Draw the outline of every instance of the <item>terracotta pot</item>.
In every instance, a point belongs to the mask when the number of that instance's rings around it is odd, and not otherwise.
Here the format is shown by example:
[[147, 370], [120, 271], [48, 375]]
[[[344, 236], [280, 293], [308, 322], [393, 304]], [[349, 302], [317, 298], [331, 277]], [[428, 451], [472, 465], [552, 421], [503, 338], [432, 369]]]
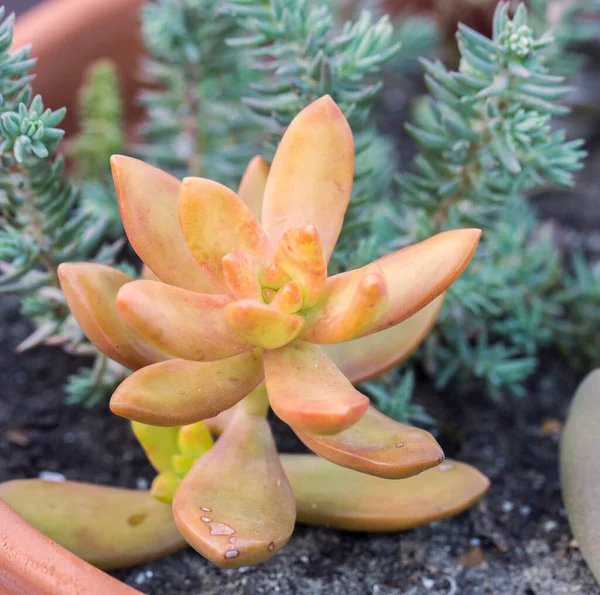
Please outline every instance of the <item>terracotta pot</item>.
[[104, 595], [140, 595], [139, 591], [129, 587], [92, 566], [47, 538], [22, 519], [4, 502], [0, 501], [0, 593], [15, 595]]
[[449, 39], [454, 37], [459, 21], [486, 35], [490, 35], [493, 13], [498, 0], [381, 0], [382, 5], [386, 11], [393, 15], [424, 13], [433, 15]]
[[118, 65], [121, 75], [122, 87], [130, 115], [134, 107], [136, 66], [142, 54], [139, 31], [139, 10], [146, 0], [48, 0], [17, 18], [13, 48], [32, 44], [32, 55], [39, 60], [35, 68], [36, 78], [33, 84], [34, 92], [42, 94], [46, 105], [55, 109], [65, 105], [69, 111], [64, 125], [68, 133], [75, 124], [76, 98], [87, 67], [94, 61], [104, 57], [112, 59]]

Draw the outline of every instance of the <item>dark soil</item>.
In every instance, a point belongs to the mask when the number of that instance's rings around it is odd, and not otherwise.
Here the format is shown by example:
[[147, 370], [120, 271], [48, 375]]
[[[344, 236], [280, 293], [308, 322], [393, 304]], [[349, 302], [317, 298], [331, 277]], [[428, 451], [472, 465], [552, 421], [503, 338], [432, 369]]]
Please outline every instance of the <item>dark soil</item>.
[[[492, 479], [491, 492], [479, 505], [458, 517], [401, 534], [365, 535], [299, 526], [287, 547], [273, 559], [257, 567], [225, 571], [217, 569], [189, 548], [159, 561], [114, 574], [149, 595], [196, 593], [220, 595], [226, 588], [229, 593], [254, 595], [262, 593], [342, 595], [377, 594], [556, 595], [570, 593], [600, 595], [600, 591], [571, 538], [560, 494], [557, 465], [558, 434], [549, 420], [562, 420], [578, 379], [557, 361], [548, 358], [547, 364], [532, 384], [529, 396], [502, 411], [485, 402], [477, 391], [458, 399], [433, 394], [425, 383], [420, 388], [420, 400], [425, 400], [430, 411], [445, 422], [439, 437], [448, 455], [473, 464]], [[62, 382], [78, 365], [71, 357], [50, 348], [39, 349], [20, 358], [12, 351], [29, 329], [19, 317], [17, 301], [4, 298], [0, 303], [0, 347], [3, 357], [0, 373], [0, 480], [39, 476], [44, 471], [58, 472], [70, 479], [135, 488], [146, 487], [154, 475], [131, 434], [127, 423], [102, 407], [92, 411], [63, 405]], [[295, 440], [279, 425], [276, 430], [282, 450], [298, 449]]]

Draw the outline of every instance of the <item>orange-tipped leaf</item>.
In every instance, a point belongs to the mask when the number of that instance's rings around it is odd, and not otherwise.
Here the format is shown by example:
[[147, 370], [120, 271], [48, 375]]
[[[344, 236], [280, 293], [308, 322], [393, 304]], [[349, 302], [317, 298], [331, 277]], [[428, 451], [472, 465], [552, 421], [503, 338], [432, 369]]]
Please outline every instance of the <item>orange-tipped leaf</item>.
[[326, 260], [330, 257], [338, 238], [351, 193], [354, 169], [354, 146], [352, 132], [343, 114], [330, 96], [324, 96], [303, 109], [289, 125], [277, 149], [268, 177], [263, 204], [262, 223], [271, 244], [275, 247], [288, 229], [314, 225], [320, 235]]
[[130, 369], [135, 369], [167, 359], [167, 355], [148, 345], [123, 325], [117, 313], [116, 298], [118, 291], [132, 280], [129, 276], [108, 266], [94, 263], [63, 263], [57, 268], [62, 290], [71, 311], [88, 339], [105, 355]]
[[401, 531], [443, 519], [458, 514], [472, 505], [486, 493], [489, 487], [489, 480], [475, 468], [460, 462], [448, 461], [419, 475], [403, 480], [390, 480], [363, 474], [353, 470], [344, 468], [312, 455], [282, 455], [281, 459], [296, 500], [298, 522], [314, 525], [322, 525], [343, 530], [377, 532]]
[[435, 439], [429, 432], [394, 421], [370, 406], [365, 415], [355, 424], [341, 433], [327, 436], [307, 433], [296, 429], [297, 435], [312, 451], [335, 464], [367, 474], [389, 479], [401, 479], [415, 475], [441, 463], [444, 459], [443, 451]]
[[265, 381], [271, 405], [276, 415], [295, 429], [318, 434], [334, 434], [340, 432], [354, 424], [364, 415], [368, 408], [369, 402], [368, 398], [359, 393], [328, 358], [320, 347], [307, 343], [296, 341], [280, 349], [264, 352]]
[[189, 543], [204, 556], [220, 567], [229, 568], [259, 563], [269, 558], [285, 545], [292, 533], [295, 521], [295, 506], [291, 490], [280, 463], [268, 422], [262, 417], [245, 414], [241, 410], [230, 423], [213, 448], [198, 461], [183, 480], [175, 495], [173, 509], [178, 528]]
[[232, 301], [228, 296], [220, 295], [200, 294], [155, 281], [140, 280], [124, 285], [118, 293], [116, 304], [119, 316], [125, 325], [138, 336], [154, 347], [174, 357], [197, 361], [213, 361], [234, 356], [251, 350], [253, 346], [238, 335], [227, 322], [224, 307]]
[[142, 161], [121, 155], [115, 155], [110, 159], [121, 215], [127, 236], [135, 251], [156, 276], [166, 283], [202, 293], [216, 293], [215, 288], [194, 260], [186, 245], [180, 228], [178, 216], [178, 202], [181, 183], [178, 179]]
[[194, 362], [183, 360], [172, 360], [141, 369], [121, 383], [111, 398], [110, 407], [115, 414], [147, 424], [161, 426], [178, 426], [191, 424], [212, 417], [233, 406], [263, 381], [263, 368], [260, 353], [250, 352], [227, 359], [210, 362]]

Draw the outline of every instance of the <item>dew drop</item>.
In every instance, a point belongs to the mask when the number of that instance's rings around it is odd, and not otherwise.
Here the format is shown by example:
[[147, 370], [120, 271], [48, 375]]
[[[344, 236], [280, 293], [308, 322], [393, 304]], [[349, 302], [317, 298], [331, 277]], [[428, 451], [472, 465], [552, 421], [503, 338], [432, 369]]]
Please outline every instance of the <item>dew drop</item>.
[[202, 507], [201, 510], [207, 512], [211, 512], [211, 509], [207, 507]]
[[236, 540], [236, 538], [235, 537], [231, 537], [229, 540], [229, 543], [234, 544], [235, 544]]
[[185, 390], [180, 390], [180, 394], [183, 395], [185, 395]]
[[278, 487], [281, 486], [281, 480], [277, 480], [277, 485]]
[[225, 553], [225, 558], [227, 558], [229, 559], [237, 557], [239, 554], [239, 552], [237, 550], [233, 549], [234, 550], [230, 550]]
[[202, 515], [201, 520], [205, 523], [210, 523], [211, 521], [211, 519], [209, 517], [203, 516]]
[[396, 448], [400, 448], [404, 446], [404, 443], [402, 442], [400, 442], [396, 444]]
[[441, 464], [437, 467], [439, 471], [448, 471], [452, 469], [453, 469], [453, 464], [449, 463], [444, 463], [442, 464]]
[[274, 542], [270, 542], [268, 546], [268, 550], [271, 551], [273, 551], [275, 549], [275, 545]]

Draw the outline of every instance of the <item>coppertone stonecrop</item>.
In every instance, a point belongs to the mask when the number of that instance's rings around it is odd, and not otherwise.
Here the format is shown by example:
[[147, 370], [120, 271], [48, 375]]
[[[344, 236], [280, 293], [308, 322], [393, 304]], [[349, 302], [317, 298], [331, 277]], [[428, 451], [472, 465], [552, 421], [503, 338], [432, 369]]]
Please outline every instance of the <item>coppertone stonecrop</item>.
[[[341, 229], [352, 187], [354, 154], [352, 133], [344, 116], [328, 95], [308, 106], [290, 124], [270, 166], [260, 158], [253, 159], [237, 193], [202, 177], [179, 180], [141, 161], [115, 155], [112, 165], [124, 225], [131, 244], [148, 268], [144, 279], [134, 280], [118, 270], [92, 263], [64, 263], [59, 270], [63, 292], [82, 329], [104, 354], [135, 371], [112, 395], [111, 410], [134, 421], [134, 431], [159, 473], [151, 491], [158, 500], [172, 502], [176, 527], [194, 548], [220, 566], [232, 567], [261, 562], [272, 555], [289, 540], [296, 520], [362, 530], [403, 529], [456, 513], [480, 497], [488, 487], [487, 479], [469, 466], [443, 461], [443, 452], [430, 433], [398, 423], [377, 412], [352, 384], [376, 376], [396, 364], [415, 348], [435, 320], [445, 291], [467, 266], [479, 241], [479, 229], [447, 231], [360, 268], [327, 278], [327, 264]], [[265, 417], [270, 406], [319, 457], [278, 455]], [[53, 489], [56, 499], [67, 498], [70, 485]], [[153, 557], [163, 552], [158, 532], [154, 545]], [[12, 482], [13, 501], [23, 489]], [[219, 438], [215, 446], [203, 420]], [[78, 552], [77, 538], [72, 536], [71, 548]]]

